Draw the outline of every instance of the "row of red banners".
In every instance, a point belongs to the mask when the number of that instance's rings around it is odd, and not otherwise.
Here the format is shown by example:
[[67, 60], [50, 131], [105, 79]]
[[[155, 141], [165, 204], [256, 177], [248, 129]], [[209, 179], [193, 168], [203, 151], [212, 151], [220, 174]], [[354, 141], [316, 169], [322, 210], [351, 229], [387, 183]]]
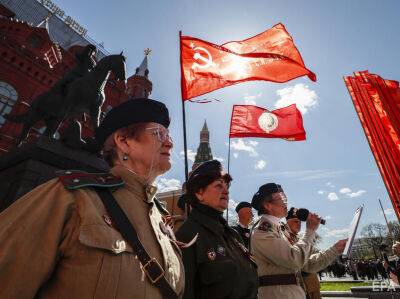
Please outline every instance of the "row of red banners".
[[390, 197], [395, 211], [398, 218], [400, 218], [400, 93], [399, 82], [391, 80], [386, 80], [374, 74], [370, 74], [368, 71], [354, 72], [354, 77], [345, 77], [344, 79], [354, 104], [356, 110], [373, 154]]

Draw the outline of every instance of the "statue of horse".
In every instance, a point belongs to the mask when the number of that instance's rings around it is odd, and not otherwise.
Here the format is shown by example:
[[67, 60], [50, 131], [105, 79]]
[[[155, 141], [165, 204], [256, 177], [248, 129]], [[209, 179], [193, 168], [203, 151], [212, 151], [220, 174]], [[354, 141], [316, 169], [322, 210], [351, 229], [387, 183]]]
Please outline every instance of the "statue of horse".
[[59, 127], [63, 121], [70, 120], [79, 117], [84, 113], [88, 113], [91, 118], [94, 130], [99, 126], [99, 119], [101, 107], [105, 100], [104, 88], [111, 72], [114, 73], [116, 80], [125, 82], [125, 57], [121, 54], [107, 56], [100, 60], [94, 68], [82, 77], [75, 80], [68, 85], [65, 96], [61, 92], [53, 93], [49, 91], [38, 96], [32, 103], [30, 108], [26, 113], [17, 115], [4, 115], [5, 118], [13, 122], [25, 124], [18, 140], [18, 144], [25, 140], [31, 128], [38, 122], [42, 120], [45, 122], [46, 128], [44, 135], [53, 138]]

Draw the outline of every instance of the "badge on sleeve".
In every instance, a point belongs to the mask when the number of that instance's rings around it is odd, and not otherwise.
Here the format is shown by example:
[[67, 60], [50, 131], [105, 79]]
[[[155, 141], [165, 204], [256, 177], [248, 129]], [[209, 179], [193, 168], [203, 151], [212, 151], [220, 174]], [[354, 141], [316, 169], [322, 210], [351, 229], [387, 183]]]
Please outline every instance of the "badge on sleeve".
[[209, 260], [214, 261], [216, 257], [216, 253], [215, 253], [214, 249], [209, 249], [207, 252], [207, 256]]
[[261, 222], [258, 227], [258, 229], [263, 231], [268, 232], [273, 230], [272, 227], [272, 226], [269, 222], [263, 221], [265, 222]]

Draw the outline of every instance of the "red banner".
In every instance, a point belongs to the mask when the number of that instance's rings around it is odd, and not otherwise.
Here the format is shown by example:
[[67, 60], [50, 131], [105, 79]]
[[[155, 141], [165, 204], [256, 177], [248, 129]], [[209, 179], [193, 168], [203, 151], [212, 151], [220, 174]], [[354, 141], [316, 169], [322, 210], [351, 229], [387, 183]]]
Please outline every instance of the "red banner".
[[306, 134], [304, 130], [301, 112], [297, 108], [295, 104], [271, 111], [257, 106], [249, 105], [235, 105], [233, 106], [230, 130], [230, 137], [249, 137], [272, 138], [282, 138], [291, 141], [300, 141], [306, 139]]
[[377, 75], [371, 74], [367, 71], [353, 73], [355, 77], [345, 77], [344, 80], [351, 96], [356, 110], [373, 154], [390, 197], [395, 211], [398, 218], [400, 218], [400, 89], [397, 81], [383, 79]]
[[282, 83], [306, 75], [313, 81], [316, 81], [316, 75], [306, 68], [299, 52], [293, 42], [292, 38], [282, 24], [278, 24], [270, 29], [258, 35], [246, 40], [226, 43], [221, 46], [199, 39], [188, 36], [181, 36], [180, 41], [181, 50], [182, 92], [183, 101], [212, 91], [221, 88], [242, 82], [254, 80], [261, 80]]

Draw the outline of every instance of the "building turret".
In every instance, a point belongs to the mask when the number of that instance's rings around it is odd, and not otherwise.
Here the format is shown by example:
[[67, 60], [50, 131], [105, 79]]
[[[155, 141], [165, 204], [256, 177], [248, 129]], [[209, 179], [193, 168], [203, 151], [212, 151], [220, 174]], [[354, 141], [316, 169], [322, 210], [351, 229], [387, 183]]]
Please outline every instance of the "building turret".
[[192, 169], [193, 170], [200, 164], [203, 162], [208, 161], [213, 159], [213, 158], [209, 141], [209, 132], [206, 121], [205, 121], [202, 129], [200, 132], [200, 142], [195, 159]]
[[128, 78], [127, 83], [127, 92], [128, 98], [132, 99], [137, 98], [148, 98], [152, 91], [152, 83], [148, 77], [149, 73], [148, 66], [148, 57], [151, 51], [150, 49], [144, 50], [145, 56], [142, 62], [138, 68], [136, 68], [135, 74]]

